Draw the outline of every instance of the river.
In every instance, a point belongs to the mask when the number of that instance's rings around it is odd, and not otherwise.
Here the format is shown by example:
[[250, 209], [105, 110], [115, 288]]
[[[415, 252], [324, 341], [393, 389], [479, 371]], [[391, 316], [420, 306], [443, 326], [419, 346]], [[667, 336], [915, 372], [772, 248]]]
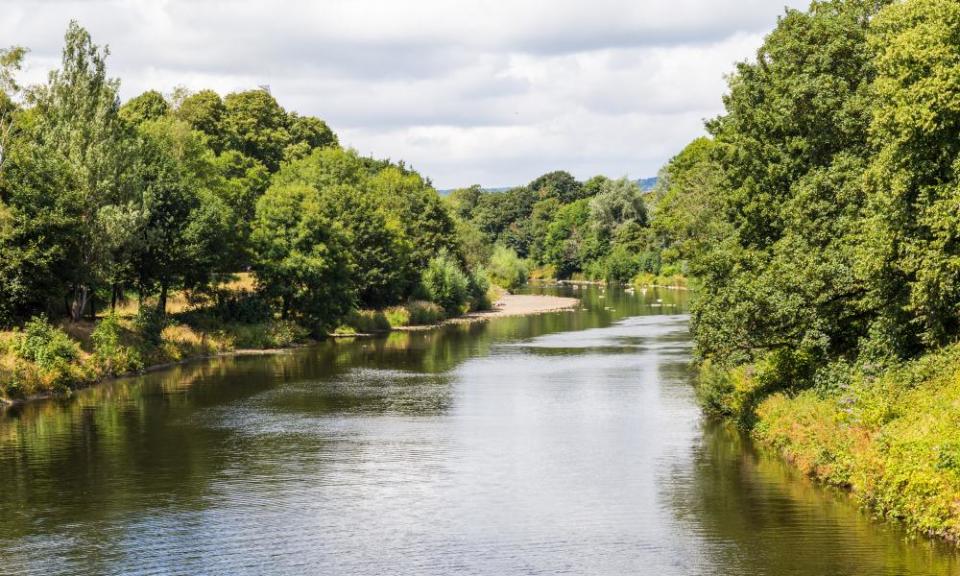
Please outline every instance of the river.
[[876, 522], [856, 509], [847, 495], [814, 485], [774, 457], [757, 452], [738, 434], [701, 416], [689, 381], [690, 343], [685, 293], [662, 290], [633, 295], [614, 290], [563, 288], [560, 292], [583, 297], [583, 310], [392, 335], [379, 339], [330, 342], [285, 354], [227, 358], [186, 365], [89, 389], [64, 400], [39, 402], [8, 409], [0, 418], [0, 574], [49, 576], [110, 574], [265, 575], [554, 575], [937, 575], [960, 574], [958, 555], [948, 546], [907, 536], [895, 525]]

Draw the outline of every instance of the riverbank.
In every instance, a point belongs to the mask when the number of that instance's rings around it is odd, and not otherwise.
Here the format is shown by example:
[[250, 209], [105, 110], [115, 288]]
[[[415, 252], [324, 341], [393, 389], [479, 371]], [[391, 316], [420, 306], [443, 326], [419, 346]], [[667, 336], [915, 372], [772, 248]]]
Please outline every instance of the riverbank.
[[761, 446], [774, 451], [808, 476], [820, 482], [848, 490], [860, 505], [882, 519], [903, 523], [909, 530], [960, 544], [960, 344], [876, 373], [853, 369], [845, 384], [834, 389], [806, 390], [798, 393], [778, 392], [744, 401], [761, 388], [762, 377], [744, 370], [728, 375], [726, 394], [717, 396], [732, 412], [739, 396], [742, 409], [752, 410], [752, 436]]
[[[491, 309], [472, 312], [459, 317], [450, 319], [442, 323], [458, 323], [484, 321], [496, 318], [537, 315], [547, 313], [573, 309], [579, 305], [580, 300], [576, 298], [542, 295], [524, 295], [504, 294], [498, 301], [494, 303]], [[415, 329], [429, 329], [437, 326], [428, 326], [426, 327], [411, 327]]]
[[[45, 334], [15, 333], [0, 333], [0, 406], [48, 398], [117, 378], [164, 369], [184, 363], [228, 356], [277, 353], [314, 343], [300, 327], [281, 321], [248, 325], [222, 325], [208, 329], [175, 323], [161, 329], [154, 343], [145, 339], [128, 320], [115, 320], [63, 325], [65, 330], [46, 325]], [[366, 333], [351, 327], [347, 333], [343, 327], [330, 337], [372, 336], [392, 331], [426, 331], [450, 324], [481, 322], [497, 318], [534, 315], [574, 308], [579, 304], [579, 299], [555, 296], [502, 294], [489, 310], [476, 311], [445, 320], [437, 313], [423, 314], [429, 303], [414, 303], [407, 306], [404, 322], [410, 322], [410, 311], [420, 315], [419, 324], [391, 326], [388, 318], [396, 315], [382, 311], [358, 314], [357, 318], [381, 327]], [[42, 350], [25, 351], [18, 343], [21, 336], [33, 346], [42, 346]], [[109, 345], [103, 346], [105, 335]], [[95, 341], [102, 342], [98, 350]]]

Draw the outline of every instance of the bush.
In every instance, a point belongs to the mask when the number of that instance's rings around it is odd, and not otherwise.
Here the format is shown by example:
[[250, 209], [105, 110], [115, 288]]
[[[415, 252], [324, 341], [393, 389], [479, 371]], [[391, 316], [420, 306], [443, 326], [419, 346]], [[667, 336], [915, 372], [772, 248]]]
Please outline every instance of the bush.
[[463, 312], [470, 296], [470, 280], [457, 263], [450, 255], [444, 252], [431, 260], [421, 276], [421, 285], [423, 293], [426, 299], [441, 306], [449, 316], [456, 316]]
[[495, 284], [509, 290], [513, 290], [526, 284], [529, 274], [529, 268], [526, 261], [520, 258], [514, 250], [497, 244], [489, 260], [488, 269], [490, 280]]
[[138, 334], [145, 343], [155, 346], [159, 346], [163, 342], [162, 334], [164, 329], [167, 325], [167, 318], [154, 306], [145, 305], [140, 307], [134, 321], [134, 325]]
[[414, 301], [407, 304], [405, 307], [407, 311], [409, 320], [409, 325], [413, 326], [428, 325], [435, 324], [444, 320], [445, 318], [444, 310], [438, 305], [432, 302], [418, 301]]
[[80, 348], [78, 343], [70, 338], [64, 331], [50, 324], [43, 315], [32, 319], [24, 327], [23, 332], [16, 337], [12, 347], [15, 357], [12, 378], [5, 384], [5, 393], [12, 397], [24, 397], [37, 392], [53, 391], [63, 392], [95, 378], [80, 362]]
[[305, 340], [309, 334], [308, 330], [291, 321], [278, 320], [265, 323], [229, 325], [226, 330], [232, 339], [235, 348], [259, 349], [284, 348]]
[[407, 306], [394, 306], [385, 310], [384, 314], [387, 321], [392, 328], [401, 327], [410, 325], [411, 314]]
[[487, 310], [491, 308], [491, 303], [488, 297], [488, 293], [490, 289], [490, 281], [484, 268], [478, 267], [469, 274], [468, 278], [469, 282], [468, 291], [469, 289], [470, 306], [472, 310]]
[[94, 358], [98, 368], [105, 374], [113, 375], [140, 371], [144, 368], [142, 359], [137, 351], [122, 344], [122, 334], [123, 330], [119, 318], [116, 314], [111, 314], [98, 323], [90, 336], [94, 347]]
[[390, 331], [391, 325], [384, 312], [371, 310], [355, 310], [350, 313], [341, 329], [345, 327], [351, 328], [352, 332], [347, 332], [337, 331], [343, 333], [353, 333], [370, 334]]
[[641, 270], [641, 265], [637, 258], [628, 250], [621, 246], [617, 246], [608, 256], [605, 261], [605, 280], [618, 283], [626, 283], [631, 281]]
[[30, 320], [24, 327], [23, 333], [17, 340], [14, 346], [15, 352], [19, 358], [32, 362], [43, 370], [58, 368], [77, 360], [80, 355], [79, 345], [60, 329], [51, 325], [44, 316], [38, 316]]

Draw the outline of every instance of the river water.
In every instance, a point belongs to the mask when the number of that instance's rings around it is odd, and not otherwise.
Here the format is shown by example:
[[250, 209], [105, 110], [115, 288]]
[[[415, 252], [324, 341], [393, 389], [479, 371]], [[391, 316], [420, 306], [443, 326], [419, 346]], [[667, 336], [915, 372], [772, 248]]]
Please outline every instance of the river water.
[[363, 340], [331, 342], [287, 354], [219, 359], [98, 386], [62, 401], [41, 402], [10, 409], [0, 417], [0, 574], [354, 575], [553, 574], [616, 575], [944, 575], [960, 573], [960, 562], [951, 547], [909, 538], [895, 526], [870, 520], [844, 494], [814, 486], [773, 457], [758, 453], [736, 433], [701, 417], [689, 381], [690, 344], [685, 292], [653, 291], [644, 294], [565, 288], [583, 299], [582, 310]]

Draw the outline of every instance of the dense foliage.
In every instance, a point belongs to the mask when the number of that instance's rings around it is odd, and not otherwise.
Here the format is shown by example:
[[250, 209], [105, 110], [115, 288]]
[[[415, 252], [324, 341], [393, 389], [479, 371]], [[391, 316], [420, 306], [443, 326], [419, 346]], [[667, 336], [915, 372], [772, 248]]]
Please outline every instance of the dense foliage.
[[712, 138], [695, 141], [663, 169], [654, 202], [654, 229], [665, 261], [674, 262], [698, 279], [692, 324], [702, 368], [698, 391], [707, 409], [736, 418], [815, 476], [856, 490], [863, 502], [918, 529], [953, 538], [960, 536], [960, 515], [956, 508], [956, 344], [960, 338], [960, 73], [960, 4], [952, 0], [817, 0], [806, 10], [788, 10], [752, 61], [740, 63], [731, 78], [723, 115], [707, 123]]
[[[207, 303], [209, 314], [224, 322], [249, 322], [250, 302], [256, 302], [257, 322], [290, 318], [318, 335], [335, 326], [357, 308], [381, 308], [402, 303], [421, 293], [421, 271], [442, 254], [464, 273], [487, 260], [469, 261], [467, 246], [457, 239], [457, 223], [428, 181], [404, 165], [364, 157], [340, 147], [337, 137], [321, 119], [288, 112], [263, 88], [221, 96], [210, 89], [192, 93], [178, 88], [169, 97], [152, 89], [120, 105], [119, 82], [107, 75], [107, 50], [96, 45], [84, 29], [72, 22], [66, 34], [61, 67], [44, 84], [23, 88], [15, 80], [27, 51], [16, 47], [0, 51], [0, 327], [16, 326], [39, 314], [79, 321], [136, 296], [142, 316], [156, 316], [161, 328], [171, 294], [183, 295], [189, 303]], [[248, 270], [254, 273], [257, 298], [233, 296], [222, 288], [233, 274]], [[570, 181], [546, 179], [541, 186], [569, 195]], [[152, 330], [149, 340], [159, 339], [159, 330]]]
[[[477, 254], [476, 259], [489, 258], [495, 281], [508, 288], [516, 286], [517, 271], [533, 266], [559, 279], [579, 278], [628, 283], [641, 273], [659, 274], [661, 244], [653, 232], [648, 214], [647, 197], [636, 182], [625, 179], [613, 180], [600, 176], [581, 183], [566, 172], [552, 172], [536, 179], [528, 185], [499, 192], [483, 192], [477, 187], [455, 190], [447, 199], [452, 212], [456, 217], [467, 254]], [[530, 264], [522, 265], [516, 259], [527, 260]], [[495, 246], [492, 253], [486, 247]]]

